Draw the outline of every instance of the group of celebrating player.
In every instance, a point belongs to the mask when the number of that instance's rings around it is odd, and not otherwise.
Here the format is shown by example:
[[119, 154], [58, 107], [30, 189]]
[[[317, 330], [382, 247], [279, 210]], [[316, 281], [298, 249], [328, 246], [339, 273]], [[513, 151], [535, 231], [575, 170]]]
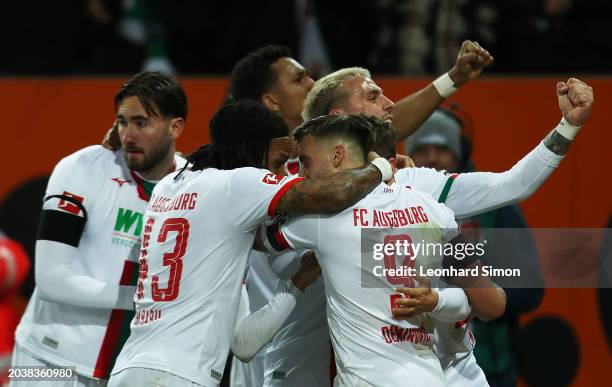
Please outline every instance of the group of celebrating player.
[[[78, 385], [218, 386], [221, 381], [230, 349], [233, 355], [230, 386], [384, 386], [407, 385], [450, 386], [487, 386], [486, 379], [471, 353], [475, 342], [464, 321], [473, 316], [486, 320], [500, 317], [505, 307], [505, 293], [483, 276], [468, 282], [450, 279], [451, 287], [435, 288], [424, 278], [390, 282], [381, 277], [379, 286], [363, 287], [361, 236], [364, 229], [376, 227], [397, 238], [396, 226], [373, 226], [372, 215], [378, 212], [407, 211], [401, 232], [427, 228], [441, 231], [429, 234], [433, 241], [454, 237], [446, 231], [458, 229], [455, 220], [525, 199], [538, 189], [563, 159], [575, 135], [592, 112], [593, 88], [574, 78], [556, 85], [562, 121], [531, 151], [506, 172], [451, 175], [431, 169], [410, 167], [410, 160], [396, 154], [395, 142], [408, 136], [456, 89], [479, 75], [494, 59], [475, 42], [465, 41], [453, 68], [428, 86], [393, 104], [364, 68], [343, 68], [314, 82], [285, 47], [267, 46], [246, 56], [232, 71], [227, 100], [210, 121], [210, 142], [185, 158], [176, 153], [175, 144], [187, 120], [187, 96], [176, 81], [158, 73], [140, 73], [124, 84], [115, 97], [116, 123], [104, 145], [89, 146], [66, 157], [55, 167], [47, 188], [36, 246], [36, 288], [17, 331], [12, 366], [76, 366]], [[330, 378], [330, 360], [335, 360], [335, 379]], [[477, 260], [464, 260], [463, 265], [479, 265]]]

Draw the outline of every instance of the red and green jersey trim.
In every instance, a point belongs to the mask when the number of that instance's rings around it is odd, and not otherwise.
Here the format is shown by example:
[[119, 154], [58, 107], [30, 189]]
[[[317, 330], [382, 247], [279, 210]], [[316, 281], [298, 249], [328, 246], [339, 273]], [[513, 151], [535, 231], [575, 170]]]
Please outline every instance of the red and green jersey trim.
[[459, 175], [460, 174], [453, 174], [448, 177], [448, 178], [438, 199], [439, 204], [440, 203], [444, 203], [447, 199], [449, 193], [454, 181]]
[[[130, 325], [134, 315], [134, 310], [124, 310], [114, 309], [111, 313], [104, 338], [102, 342], [93, 375], [95, 378], [106, 379], [110, 378], [110, 373], [123, 346], [130, 334]], [[136, 285], [138, 277], [138, 263], [130, 261], [125, 261], [120, 283], [120, 285]]]

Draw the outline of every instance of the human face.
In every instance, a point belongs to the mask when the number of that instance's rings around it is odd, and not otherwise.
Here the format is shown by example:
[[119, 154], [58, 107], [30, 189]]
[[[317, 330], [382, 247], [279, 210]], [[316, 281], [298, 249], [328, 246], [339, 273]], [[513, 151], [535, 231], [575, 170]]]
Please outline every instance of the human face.
[[174, 141], [177, 136], [176, 131], [177, 120], [179, 120], [182, 129], [182, 119], [168, 119], [160, 117], [159, 113], [155, 115], [149, 115], [136, 96], [131, 96], [122, 100], [117, 110], [116, 117], [119, 136], [124, 157], [130, 169], [142, 173], [145, 178], [160, 178], [164, 175], [155, 177], [162, 168], [165, 173], [169, 167], [165, 164], [172, 163], [174, 156]]
[[292, 148], [292, 140], [288, 137], [282, 137], [280, 138], [275, 138], [271, 140], [268, 152], [268, 157], [266, 165], [267, 169], [273, 173], [278, 176], [285, 176], [285, 164], [289, 158]]
[[453, 153], [446, 147], [442, 145], [425, 144], [416, 147], [410, 156], [417, 167], [424, 167], [433, 168], [437, 170], [445, 170], [449, 172], [456, 172], [458, 168], [458, 163]]
[[333, 150], [327, 141], [316, 141], [313, 136], [305, 136], [299, 144], [299, 158], [301, 163], [300, 176], [308, 178], [324, 178], [329, 176], [335, 172]]
[[361, 76], [356, 76], [345, 81], [343, 86], [350, 96], [344, 102], [341, 109], [335, 109], [331, 113], [348, 114], [355, 114], [364, 113], [391, 122], [393, 117], [392, 112], [394, 103], [384, 95], [382, 90], [372, 79]]
[[271, 66], [277, 76], [277, 80], [271, 91], [264, 96], [264, 103], [270, 109], [280, 114], [288, 125], [291, 131], [302, 122], [301, 114], [306, 96], [312, 88], [314, 84], [313, 79], [309, 77], [304, 67], [292, 58], [285, 57], [279, 59]]

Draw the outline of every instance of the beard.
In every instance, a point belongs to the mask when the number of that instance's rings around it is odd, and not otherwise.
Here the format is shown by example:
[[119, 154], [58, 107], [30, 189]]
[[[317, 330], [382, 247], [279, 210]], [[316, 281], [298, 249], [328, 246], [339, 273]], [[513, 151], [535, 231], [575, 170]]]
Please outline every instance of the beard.
[[[139, 172], [145, 172], [151, 170], [164, 160], [171, 148], [172, 140], [169, 135], [164, 137], [148, 152], [141, 148], [131, 147], [123, 147], [123, 156], [129, 168], [134, 171]], [[130, 157], [127, 150], [135, 150], [140, 151], [139, 156], [141, 157]]]

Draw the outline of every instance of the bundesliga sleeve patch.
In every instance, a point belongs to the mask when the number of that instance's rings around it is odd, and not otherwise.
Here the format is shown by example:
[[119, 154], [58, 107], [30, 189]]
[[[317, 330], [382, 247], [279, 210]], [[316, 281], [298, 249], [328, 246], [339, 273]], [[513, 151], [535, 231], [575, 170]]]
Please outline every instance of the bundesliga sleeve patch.
[[273, 185], [277, 185], [281, 183], [283, 181], [284, 177], [280, 176], [278, 176], [272, 173], [268, 173], [263, 177], [262, 182], [268, 184]]
[[[75, 194], [69, 193], [71, 192], [64, 191], [62, 195], [61, 194], [61, 199], [57, 207], [62, 210], [70, 213], [75, 215], [79, 215], [81, 211], [82, 206], [78, 206], [75, 201], [82, 204], [84, 200], [84, 198]], [[65, 199], [67, 198], [71, 198], [75, 200]]]
[[[84, 198], [65, 192], [61, 195], [52, 195], [45, 198], [45, 201], [52, 199], [61, 199], [58, 208], [64, 211], [49, 209], [43, 210], [40, 221], [37, 238], [39, 240], [48, 240], [62, 243], [78, 247], [85, 225], [87, 218], [87, 212], [82, 203]], [[82, 212], [83, 216], [79, 216]]]

